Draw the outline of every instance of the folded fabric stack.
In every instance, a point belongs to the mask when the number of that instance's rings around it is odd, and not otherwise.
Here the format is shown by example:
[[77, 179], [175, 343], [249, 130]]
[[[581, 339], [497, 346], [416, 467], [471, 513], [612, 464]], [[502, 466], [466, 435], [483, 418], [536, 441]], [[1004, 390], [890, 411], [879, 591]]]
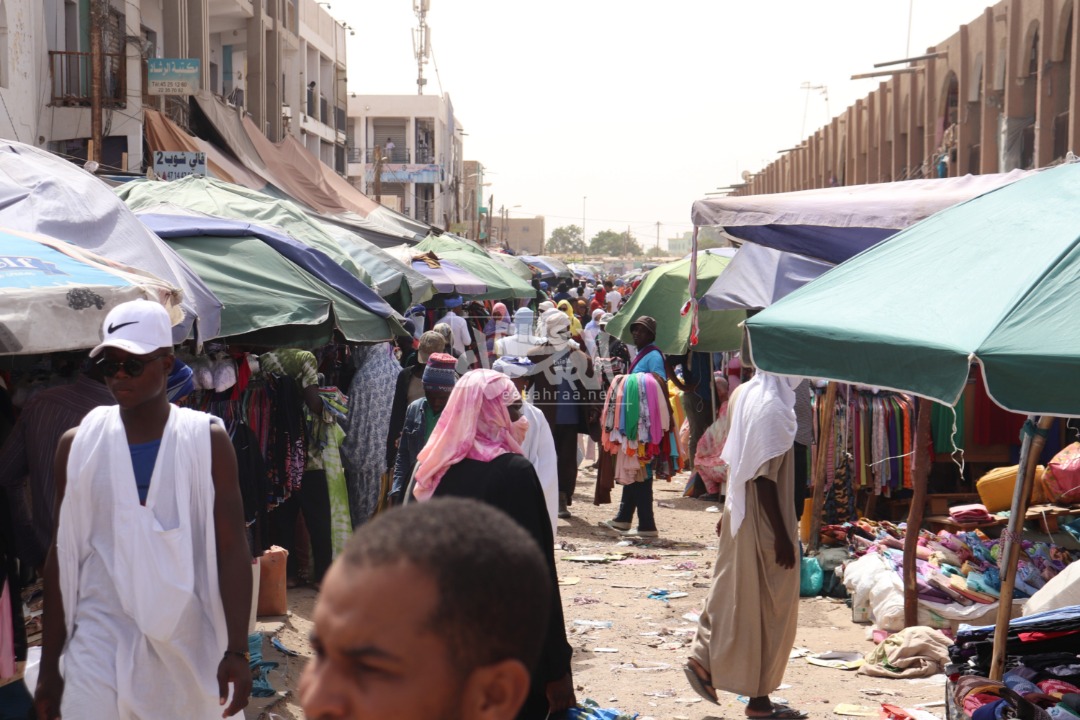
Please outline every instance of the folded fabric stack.
[[[953, 533], [942, 531], [936, 534], [924, 530], [920, 532], [917, 548], [917, 576], [920, 598], [929, 602], [969, 605], [975, 603], [990, 604], [999, 601], [1001, 584], [998, 562], [1003, 542], [988, 537], [980, 530]], [[1076, 558], [1065, 549], [1042, 542], [1022, 541], [1013, 598], [1028, 598]], [[903, 564], [904, 531], [891, 524], [861, 520], [850, 528], [857, 555], [874, 550], [888, 557], [899, 574]]]
[[1016, 619], [1010, 622], [1006, 645], [1006, 671], [1003, 684], [988, 680], [995, 626], [962, 627], [949, 651], [953, 664], [949, 668], [952, 679], [947, 697], [953, 708], [974, 720], [1002, 720], [1015, 717], [1036, 720], [1078, 720], [1080, 714], [1080, 606], [1073, 606]]
[[616, 462], [615, 480], [621, 484], [627, 484], [642, 479], [642, 468], [656, 457], [669, 457], [671, 453], [671, 433], [673, 418], [666, 386], [653, 373], [636, 373], [615, 377], [607, 393], [602, 418], [602, 446], [606, 451], [617, 455]]
[[974, 525], [994, 522], [995, 518], [990, 514], [985, 506], [981, 504], [958, 505], [950, 508], [950, 519], [954, 522], [961, 525]]

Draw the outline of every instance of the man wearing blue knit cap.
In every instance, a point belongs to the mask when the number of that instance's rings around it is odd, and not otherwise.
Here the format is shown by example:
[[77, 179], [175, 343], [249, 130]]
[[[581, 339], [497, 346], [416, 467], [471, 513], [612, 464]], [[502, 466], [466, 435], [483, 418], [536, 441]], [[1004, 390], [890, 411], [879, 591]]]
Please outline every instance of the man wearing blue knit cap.
[[389, 499], [392, 504], [400, 504], [416, 463], [416, 458], [424, 446], [449, 398], [457, 379], [455, 357], [444, 353], [434, 353], [428, 359], [423, 375], [424, 397], [413, 401], [407, 408], [402, 432], [398, 444], [392, 484]]

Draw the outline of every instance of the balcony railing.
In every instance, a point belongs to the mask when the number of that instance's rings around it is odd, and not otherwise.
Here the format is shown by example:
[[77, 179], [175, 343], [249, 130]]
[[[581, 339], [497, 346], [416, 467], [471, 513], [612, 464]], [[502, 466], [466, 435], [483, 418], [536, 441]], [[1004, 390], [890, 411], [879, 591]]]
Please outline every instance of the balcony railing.
[[[390, 151], [383, 150], [383, 157], [386, 157], [385, 163], [403, 163], [407, 164], [411, 162], [410, 157], [410, 153], [408, 148], [399, 148], [395, 147]], [[368, 163], [375, 163], [376, 159], [375, 155], [376, 151], [372, 148], [368, 148], [366, 152], [365, 161]]]
[[364, 153], [362, 149], [358, 148], [347, 148], [347, 159], [349, 163], [360, 163], [364, 162]]
[[[52, 89], [52, 106], [89, 106], [91, 102], [91, 79], [92, 73], [91, 54], [82, 52], [49, 51], [50, 70]], [[124, 54], [104, 53], [102, 59], [104, 68], [101, 101], [104, 107], [124, 107], [126, 103], [126, 58]]]

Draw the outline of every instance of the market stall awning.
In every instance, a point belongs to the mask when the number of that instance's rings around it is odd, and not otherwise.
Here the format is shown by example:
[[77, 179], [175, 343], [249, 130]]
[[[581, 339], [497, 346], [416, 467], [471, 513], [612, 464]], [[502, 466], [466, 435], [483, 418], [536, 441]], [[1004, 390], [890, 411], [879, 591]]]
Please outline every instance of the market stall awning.
[[531, 284], [536, 275], [534, 268], [522, 260], [518, 257], [499, 252], [492, 252], [491, 256], [514, 273], [518, 277]]
[[460, 294], [466, 296], [480, 296], [488, 290], [486, 284], [474, 275], [455, 263], [439, 258], [432, 252], [417, 252], [411, 245], [401, 245], [395, 248], [389, 248], [388, 252], [403, 262], [409, 263], [412, 268], [430, 280], [433, 284], [435, 292], [443, 294]]
[[591, 265], [576, 263], [572, 263], [567, 266], [575, 276], [591, 281], [595, 282], [601, 273], [599, 269]]
[[414, 248], [418, 252], [434, 252], [438, 258], [453, 262], [480, 279], [489, 288], [481, 295], [474, 296], [475, 299], [535, 298], [535, 290], [530, 283], [520, 277], [500, 261], [471, 241], [445, 235], [429, 236]]
[[265, 179], [245, 167], [207, 141], [191, 136], [165, 115], [149, 108], [144, 108], [144, 132], [147, 145], [151, 153], [163, 151], [184, 152], [205, 152], [207, 161], [207, 170], [213, 177], [228, 182], [242, 185], [254, 190], [265, 191], [267, 184]]
[[738, 250], [726, 268], [713, 283], [702, 298], [700, 306], [705, 310], [762, 309], [770, 306], [784, 297], [828, 271], [833, 265], [820, 261], [754, 244], [748, 243]]
[[321, 251], [401, 311], [411, 303], [430, 296], [432, 283], [389, 254], [340, 226], [316, 219], [294, 203], [273, 198], [246, 188], [216, 180], [193, 176], [170, 182], [133, 181], [117, 189], [117, 193], [134, 210], [150, 210], [162, 203], [168, 203], [209, 215], [248, 222], [282, 231], [305, 244]]
[[331, 216], [340, 215], [345, 222], [370, 222], [373, 227], [410, 241], [428, 234], [429, 226], [379, 204], [362, 193], [306, 149], [300, 142], [289, 134], [279, 143], [271, 142], [249, 117], [242, 115], [215, 96], [204, 92], [194, 96], [199, 113], [196, 120], [209, 127], [205, 128], [249, 170], [264, 179], [290, 198], [320, 214]]
[[961, 396], [972, 362], [980, 362], [989, 395], [1004, 408], [1019, 413], [1080, 416], [1080, 385], [1075, 380], [1080, 361], [1080, 326], [1072, 320], [1080, 299], [1080, 164], [1068, 164], [1040, 172], [935, 215], [832, 270], [748, 321], [753, 362], [763, 370], [788, 375], [819, 377], [910, 392], [951, 405]]
[[234, 343], [266, 347], [316, 347], [329, 342], [336, 328], [346, 340], [354, 342], [385, 341], [404, 331], [391, 309], [368, 289], [366, 301], [377, 302], [388, 315], [377, 314], [355, 297], [355, 284], [329, 270], [330, 262], [315, 251], [289, 238], [277, 237], [263, 229], [247, 226], [252, 232], [245, 233], [241, 224], [194, 216], [181, 210], [171, 215], [167, 206], [159, 206], [158, 212], [139, 214], [148, 225], [161, 228], [167, 241], [226, 303], [222, 317], [222, 335]]
[[546, 280], [560, 278], [569, 279], [573, 277], [573, 273], [567, 265], [558, 259], [547, 256], [519, 255], [517, 257], [529, 265], [537, 268], [540, 272], [540, 278]]
[[178, 343], [191, 336], [201, 342], [219, 335], [221, 302], [174, 251], [145, 227], [102, 181], [71, 163], [41, 149], [13, 141], [0, 139], [0, 226], [60, 239], [113, 261], [145, 271], [182, 290], [183, 320], [174, 327], [174, 341]]
[[[638, 316], [647, 315], [656, 319], [658, 324], [656, 344], [664, 353], [681, 354], [688, 350], [691, 333], [691, 314], [680, 314], [690, 300], [689, 281], [691, 260], [679, 260], [659, 266], [648, 273], [637, 288], [607, 326], [607, 331], [629, 343], [633, 341], [629, 326]], [[739, 325], [747, 316], [742, 310], [729, 310], [699, 313], [699, 342], [692, 350], [707, 352], [737, 350], [740, 346], [742, 332]], [[702, 254], [698, 259], [697, 274], [698, 300], [729, 264], [730, 259], [714, 255]]]
[[161, 303], [169, 312], [174, 325], [183, 319], [179, 289], [148, 273], [109, 260], [71, 244], [41, 235], [0, 228], [0, 355], [33, 354], [88, 349], [100, 343], [102, 324], [109, 311], [118, 304], [137, 299], [147, 299]]
[[1033, 172], [1016, 170], [1006, 174], [969, 175], [959, 178], [915, 180], [818, 189], [784, 193], [710, 198], [693, 203], [692, 218], [696, 226], [721, 226], [727, 234], [739, 240], [755, 243], [832, 263], [840, 263], [935, 213], [1026, 177]]
[[165, 205], [138, 214], [139, 219], [165, 240], [182, 237], [208, 236], [213, 237], [252, 237], [260, 240], [317, 279], [341, 293], [372, 313], [384, 318], [390, 318], [397, 314], [390, 305], [355, 276], [347, 272], [324, 253], [308, 246], [279, 231], [245, 222], [195, 213], [176, 206]]

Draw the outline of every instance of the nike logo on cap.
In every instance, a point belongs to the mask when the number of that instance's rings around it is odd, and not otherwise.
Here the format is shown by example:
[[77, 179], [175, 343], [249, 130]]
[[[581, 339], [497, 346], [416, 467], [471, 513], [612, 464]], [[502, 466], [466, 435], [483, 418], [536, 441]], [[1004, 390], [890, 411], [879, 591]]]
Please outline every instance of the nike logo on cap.
[[137, 324], [139, 321], [131, 321], [122, 323], [116, 325], [110, 324], [107, 330], [109, 334], [111, 334], [122, 328], [132, 324]]

